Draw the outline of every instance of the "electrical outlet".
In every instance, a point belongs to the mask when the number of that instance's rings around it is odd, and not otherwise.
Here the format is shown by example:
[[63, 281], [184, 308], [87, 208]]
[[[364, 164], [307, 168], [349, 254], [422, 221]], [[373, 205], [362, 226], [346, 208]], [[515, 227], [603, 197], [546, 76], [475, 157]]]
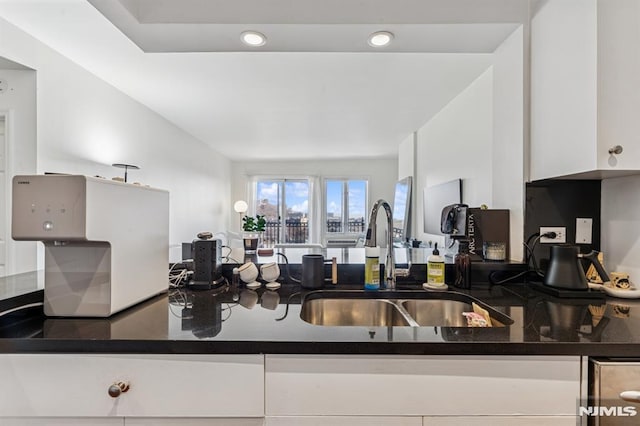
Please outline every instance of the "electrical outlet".
[[566, 227], [540, 227], [540, 235], [550, 232], [556, 232], [556, 238], [542, 237], [540, 239], [540, 243], [566, 243]]

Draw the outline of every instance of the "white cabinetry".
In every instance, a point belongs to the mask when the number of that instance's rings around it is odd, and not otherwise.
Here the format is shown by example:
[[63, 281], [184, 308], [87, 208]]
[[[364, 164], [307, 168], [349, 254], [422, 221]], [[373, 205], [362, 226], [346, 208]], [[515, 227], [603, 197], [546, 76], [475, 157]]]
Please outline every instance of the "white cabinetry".
[[[228, 417], [251, 417], [262, 418], [264, 414], [264, 372], [262, 355], [74, 355], [63, 354], [56, 355], [5, 354], [0, 356], [0, 425], [3, 417]], [[130, 389], [116, 398], [109, 396], [108, 389], [113, 383], [121, 381], [130, 384]]]
[[[531, 180], [561, 177], [588, 178], [604, 178], [640, 173], [640, 121], [637, 116], [640, 109], [640, 51], [637, 47], [640, 43], [640, 3], [636, 0], [550, 0], [538, 3], [537, 9], [533, 10], [531, 24], [531, 127], [530, 176]], [[619, 144], [623, 149], [620, 154], [610, 154], [609, 150]]]
[[[425, 424], [429, 424], [429, 416], [517, 416], [541, 416], [557, 416], [568, 424], [575, 423], [576, 403], [580, 396], [580, 357], [486, 356], [317, 356], [267, 355], [265, 361], [265, 410], [268, 425], [288, 425], [292, 423], [274, 421], [270, 417], [343, 416], [424, 416]], [[341, 423], [317, 422], [308, 424], [320, 425]], [[541, 424], [523, 421], [519, 424]]]

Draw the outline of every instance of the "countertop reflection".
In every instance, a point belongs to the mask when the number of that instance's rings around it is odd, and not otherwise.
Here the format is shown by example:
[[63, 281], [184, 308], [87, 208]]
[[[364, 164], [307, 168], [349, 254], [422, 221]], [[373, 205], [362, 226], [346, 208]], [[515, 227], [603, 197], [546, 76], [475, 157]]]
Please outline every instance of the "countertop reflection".
[[[0, 317], [0, 352], [131, 352], [170, 353], [383, 353], [406, 354], [496, 354], [622, 356], [640, 356], [640, 301], [607, 298], [583, 299], [562, 299], [541, 293], [524, 284], [504, 286], [477, 286], [465, 292], [514, 319], [513, 325], [492, 328], [387, 326], [383, 327], [344, 326], [340, 327], [312, 325], [302, 320], [300, 315], [303, 293], [297, 285], [285, 285], [277, 291], [261, 288], [256, 291], [226, 286], [217, 290], [193, 291], [182, 288], [173, 289], [106, 319], [82, 318], [46, 318], [38, 307]], [[424, 292], [416, 287], [410, 287], [416, 292]], [[327, 284], [326, 289], [337, 288]]]

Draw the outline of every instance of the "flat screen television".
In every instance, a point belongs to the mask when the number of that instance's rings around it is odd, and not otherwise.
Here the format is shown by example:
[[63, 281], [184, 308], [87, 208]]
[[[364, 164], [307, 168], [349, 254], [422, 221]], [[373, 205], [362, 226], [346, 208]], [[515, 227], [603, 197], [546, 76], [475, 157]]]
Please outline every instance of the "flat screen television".
[[395, 186], [395, 190], [393, 206], [393, 237], [394, 243], [404, 244], [410, 235], [410, 219], [412, 182], [412, 178], [409, 176], [398, 181]]
[[462, 202], [462, 179], [456, 179], [444, 183], [424, 188], [423, 193], [423, 205], [424, 227], [424, 232], [429, 234], [442, 235], [440, 224], [442, 211], [445, 206]]

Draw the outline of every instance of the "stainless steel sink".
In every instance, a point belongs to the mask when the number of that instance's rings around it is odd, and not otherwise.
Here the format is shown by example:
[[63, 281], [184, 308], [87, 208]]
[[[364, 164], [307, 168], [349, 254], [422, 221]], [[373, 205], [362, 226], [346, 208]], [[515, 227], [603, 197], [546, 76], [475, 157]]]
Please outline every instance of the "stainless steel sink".
[[406, 326], [411, 325], [398, 309], [397, 305], [392, 301], [381, 299], [327, 298], [317, 298], [304, 301], [300, 315], [303, 320], [314, 325], [335, 326]]
[[[417, 322], [419, 326], [436, 326], [459, 327], [468, 327], [467, 322], [463, 312], [472, 312], [473, 308], [471, 304], [455, 300], [437, 299], [431, 299], [427, 300], [410, 300], [401, 302], [402, 306], [406, 309], [407, 313]], [[488, 309], [492, 320], [492, 326], [497, 327], [505, 326], [500, 320], [504, 318], [497, 319], [495, 314], [491, 316], [491, 310]]]
[[462, 312], [473, 312], [472, 301], [489, 312], [494, 327], [502, 327], [512, 324], [513, 320], [505, 314], [467, 294], [449, 291], [441, 292], [405, 291], [379, 292], [321, 290], [310, 292], [304, 297], [300, 317], [309, 324], [329, 326], [407, 326], [418, 327], [422, 326], [469, 327]]

